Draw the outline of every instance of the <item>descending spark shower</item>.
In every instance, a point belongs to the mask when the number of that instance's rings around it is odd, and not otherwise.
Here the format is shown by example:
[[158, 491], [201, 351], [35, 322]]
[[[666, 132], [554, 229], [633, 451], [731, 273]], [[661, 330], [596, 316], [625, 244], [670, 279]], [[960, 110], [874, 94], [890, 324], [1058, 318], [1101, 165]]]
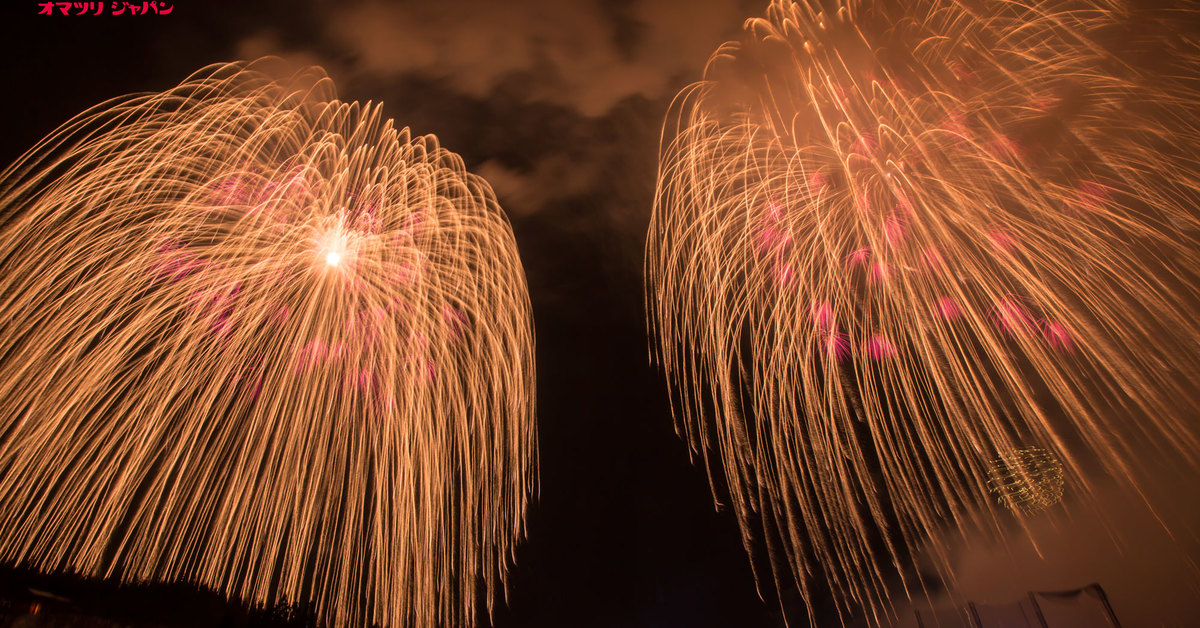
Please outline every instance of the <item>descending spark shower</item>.
[[[1029, 524], [989, 498], [990, 463], [1036, 447], [1054, 464], [1071, 511], [1097, 507], [1094, 490], [1099, 477], [1127, 481], [1141, 470], [1138, 451], [1173, 453], [1181, 466], [1196, 468], [1197, 435], [1189, 422], [1197, 409], [1200, 162], [1200, 57], [1195, 40], [1170, 24], [1192, 12], [1142, 12], [1099, 0], [1018, 3], [928, 0], [888, 3], [775, 0], [764, 19], [748, 20], [742, 40], [724, 44], [708, 62], [704, 80], [679, 94], [664, 126], [657, 191], [647, 247], [647, 309], [656, 354], [673, 387], [678, 428], [711, 472], [722, 473], [732, 502], [749, 552], [765, 541], [775, 587], [800, 587], [811, 613], [814, 588], [831, 587], [843, 622], [861, 609], [869, 623], [888, 623], [897, 590], [909, 596], [954, 580], [948, 537], [975, 532], [994, 538]], [[1018, 487], [1044, 481], [1014, 466], [1007, 481]], [[917, 564], [932, 565], [938, 583], [918, 574]]]
[[0, 557], [19, 564], [131, 581], [187, 581], [256, 603], [310, 603], [321, 620], [333, 625], [472, 626], [481, 596], [490, 610], [520, 536], [536, 475], [531, 310], [513, 236], [489, 186], [431, 136], [415, 137], [382, 118], [379, 105], [339, 102], [330, 81], [314, 69], [280, 80], [267, 61], [208, 67], [165, 92], [103, 103], [65, 124], [3, 175], [0, 302], [0, 530]]

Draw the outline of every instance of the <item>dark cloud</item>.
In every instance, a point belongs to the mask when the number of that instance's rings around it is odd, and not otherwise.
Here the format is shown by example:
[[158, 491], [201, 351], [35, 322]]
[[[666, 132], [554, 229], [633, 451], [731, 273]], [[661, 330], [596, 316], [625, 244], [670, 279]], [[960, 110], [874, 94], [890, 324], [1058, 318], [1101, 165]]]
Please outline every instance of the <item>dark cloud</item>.
[[[412, 125], [417, 132], [438, 132], [450, 149], [464, 154], [470, 167], [489, 180], [511, 215], [528, 215], [580, 197], [612, 197], [614, 189], [652, 182], [655, 168], [639, 157], [631, 161], [646, 167], [636, 172], [621, 169], [621, 153], [653, 149], [666, 104], [683, 85], [698, 79], [709, 56], [721, 42], [736, 35], [743, 20], [763, 7], [747, 0], [645, 0], [565, 2], [558, 0], [523, 0], [508, 2], [457, 0], [435, 3], [400, 3], [374, 0], [317, 12], [324, 29], [318, 40], [301, 45], [268, 28], [241, 40], [236, 51], [242, 59], [277, 54], [298, 65], [322, 65], [349, 97], [390, 95], [384, 102], [402, 125]], [[429, 115], [430, 105], [413, 102], [424, 97], [439, 102], [452, 98], [473, 100], [485, 105], [470, 116]], [[537, 132], [557, 136], [531, 139], [523, 121], [535, 128], [548, 109], [568, 114], [569, 121]], [[499, 135], [509, 139], [506, 145], [492, 142], [491, 150], [451, 143], [452, 136]], [[416, 79], [434, 84], [437, 92], [395, 93], [396, 86]], [[654, 124], [627, 123], [631, 106]], [[598, 133], [613, 117], [625, 120], [621, 129]], [[636, 198], [642, 215], [649, 215], [648, 193]], [[625, 197], [613, 212], [630, 212]], [[610, 212], [596, 218], [629, 222]], [[479, 126], [499, 122], [507, 133]], [[505, 106], [503, 121], [491, 114]], [[455, 126], [448, 134], [435, 129]]]
[[648, 0], [620, 3], [525, 0], [517, 2], [496, 2], [489, 0], [455, 0], [429, 4], [368, 2], [330, 16], [328, 36], [351, 54], [357, 71], [385, 76], [414, 73], [446, 79], [462, 93], [485, 99], [504, 79], [522, 73], [537, 78], [528, 85], [527, 99], [564, 105], [586, 116], [604, 115], [626, 97], [637, 95], [653, 99], [672, 95], [675, 76], [695, 75], [716, 46], [747, 15], [731, 0]]

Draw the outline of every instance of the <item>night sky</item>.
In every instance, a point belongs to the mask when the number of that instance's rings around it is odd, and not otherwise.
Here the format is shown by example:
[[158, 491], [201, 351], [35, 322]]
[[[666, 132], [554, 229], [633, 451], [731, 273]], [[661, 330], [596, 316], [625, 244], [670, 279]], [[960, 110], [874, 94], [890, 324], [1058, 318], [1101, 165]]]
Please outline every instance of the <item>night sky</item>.
[[[127, 93], [165, 90], [207, 64], [274, 54], [297, 63], [325, 66], [344, 100], [383, 101], [385, 115], [419, 134], [431, 133], [491, 183], [512, 222], [532, 297], [537, 348], [540, 495], [528, 512], [529, 534], [517, 553], [507, 603], [497, 603], [494, 627], [763, 627], [784, 625], [778, 604], [768, 584], [760, 600], [733, 513], [718, 509], [704, 469], [690, 462], [686, 444], [675, 435], [665, 378], [649, 361], [642, 287], [642, 253], [652, 204], [660, 128], [673, 95], [699, 76], [711, 52], [766, 6], [764, 0], [473, 0], [396, 2], [258, 1], [220, 3], [179, 0], [167, 16], [38, 16], [36, 0], [7, 0], [3, 9], [4, 131], [0, 138], [0, 160], [9, 163], [62, 122], [93, 104]], [[1085, 529], [1046, 531], [1077, 541], [1051, 568], [1014, 569], [1010, 580], [979, 576], [970, 592], [994, 591], [998, 603], [1037, 588], [1072, 588], [1100, 580], [1119, 611], [1166, 617], [1170, 626], [1200, 620], [1193, 588], [1179, 586], [1144, 605], [1142, 592], [1121, 590], [1120, 580], [1178, 581], [1179, 565], [1161, 568], [1145, 553], [1198, 557], [1196, 489], [1187, 479], [1162, 483], [1172, 507], [1166, 514], [1194, 532], [1174, 546], [1149, 532], [1119, 556], [1080, 562], [1102, 533]], [[965, 565], [989, 564], [989, 549], [964, 554]]]

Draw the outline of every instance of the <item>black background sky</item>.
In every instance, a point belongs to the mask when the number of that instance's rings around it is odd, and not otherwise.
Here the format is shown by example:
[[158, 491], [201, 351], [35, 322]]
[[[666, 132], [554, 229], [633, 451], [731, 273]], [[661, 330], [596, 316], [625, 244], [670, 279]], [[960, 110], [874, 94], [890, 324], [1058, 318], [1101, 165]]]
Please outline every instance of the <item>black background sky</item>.
[[[96, 103], [127, 93], [165, 90], [207, 64], [271, 54], [326, 67], [344, 99], [384, 101], [384, 114], [418, 133], [432, 133], [492, 184], [512, 221], [533, 299], [537, 348], [541, 494], [529, 512], [529, 538], [518, 550], [508, 602], [496, 605], [495, 627], [753, 627], [783, 625], [771, 592], [760, 601], [732, 513], [715, 510], [705, 471], [690, 463], [686, 446], [674, 433], [665, 380], [649, 362], [642, 299], [642, 251], [652, 202], [660, 127], [671, 98], [680, 88], [699, 78], [706, 59], [721, 42], [736, 36], [743, 19], [762, 13], [767, 0], [417, 0], [396, 3], [265, 0], [227, 3], [178, 0], [170, 16], [38, 16], [37, 0], [5, 0], [0, 27], [4, 98], [0, 98], [0, 160], [7, 164], [65, 120]], [[1153, 582], [1159, 571], [1138, 549], [1178, 553], [1178, 546], [1157, 536], [1133, 540], [1130, 554], [1093, 565], [1085, 561], [1103, 530], [1046, 531], [1064, 540], [1056, 566], [1000, 587], [987, 568], [996, 558], [986, 550], [965, 557], [965, 589], [996, 592], [1014, 599], [1032, 588], [1078, 587], [1092, 580]], [[197, 625], [197, 615], [172, 596], [143, 595], [132, 602], [157, 609], [155, 616]], [[1165, 488], [1179, 508], [1174, 514], [1194, 531], [1200, 519], [1195, 489]], [[1200, 621], [1191, 587], [1162, 594]], [[1109, 595], [1127, 610], [1147, 596], [1132, 585]], [[1192, 531], [1182, 556], [1200, 557], [1200, 542]], [[1145, 616], [1153, 618], [1162, 599], [1152, 599]]]

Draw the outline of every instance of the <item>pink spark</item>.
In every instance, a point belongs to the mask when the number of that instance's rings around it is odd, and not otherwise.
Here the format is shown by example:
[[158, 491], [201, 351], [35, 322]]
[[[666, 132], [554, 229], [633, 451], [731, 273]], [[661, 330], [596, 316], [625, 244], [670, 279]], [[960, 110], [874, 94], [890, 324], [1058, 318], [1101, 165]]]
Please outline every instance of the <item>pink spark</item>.
[[403, 233], [407, 234], [414, 239], [419, 235], [421, 226], [424, 220], [423, 210], [418, 209], [405, 218], [402, 230]]
[[885, 238], [889, 244], [894, 245], [901, 241], [905, 232], [905, 227], [901, 218], [897, 215], [893, 215], [886, 220], [884, 224], [884, 230]]
[[428, 382], [432, 383], [436, 381], [436, 375], [437, 375], [435, 363], [431, 360], [426, 359], [424, 364], [425, 368], [425, 375]]
[[376, 308], [365, 308], [355, 312], [347, 322], [347, 330], [365, 326], [371, 326], [374, 322]]
[[822, 349], [826, 355], [839, 361], [843, 360], [849, 355], [850, 349], [850, 344], [847, 334], [836, 332], [831, 332], [822, 337]]
[[229, 314], [223, 312], [216, 315], [210, 324], [210, 331], [216, 336], [220, 338], [228, 336], [232, 330], [232, 325]]
[[467, 325], [468, 319], [464, 313], [450, 305], [444, 305], [442, 309], [442, 316], [444, 323], [455, 338], [459, 337]]
[[876, 261], [871, 267], [869, 276], [875, 283], [882, 283], [887, 281], [891, 276], [891, 271], [890, 267], [886, 262], [880, 261]]
[[315, 339], [305, 344], [297, 353], [296, 360], [296, 369], [298, 372], [306, 370], [325, 357], [327, 352], [323, 342]]
[[1044, 320], [1042, 326], [1042, 330], [1043, 336], [1049, 346], [1059, 351], [1066, 352], [1070, 352], [1073, 348], [1073, 335], [1069, 328], [1061, 322]]
[[169, 266], [169, 276], [172, 281], [179, 281], [191, 274], [198, 272], [206, 267], [206, 263], [202, 260], [195, 258], [191, 253], [184, 253], [173, 261]]
[[347, 332], [365, 347], [373, 347], [383, 341], [386, 314], [382, 307], [375, 307], [366, 309], [358, 313], [347, 322]]
[[1107, 202], [1111, 199], [1113, 190], [1109, 187], [1101, 183], [1094, 181], [1083, 181], [1079, 185], [1076, 191], [1076, 197], [1080, 208], [1092, 212], [1100, 211]]
[[259, 396], [261, 392], [263, 383], [263, 374], [260, 372], [254, 372], [248, 377], [240, 374], [234, 378], [239, 381], [240, 388], [247, 394], [250, 401], [256, 400]]
[[774, 269], [780, 287], [785, 287], [791, 284], [793, 273], [792, 265], [790, 263], [782, 262], [780, 263], [776, 263]]
[[827, 185], [827, 180], [825, 175], [819, 171], [814, 171], [809, 175], [807, 183], [808, 189], [811, 194], [815, 195], [824, 190]]
[[825, 301], [816, 301], [810, 305], [809, 312], [811, 318], [816, 327], [823, 332], [828, 332], [832, 331], [834, 323], [834, 313], [833, 309], [829, 303]]
[[219, 289], [200, 290], [192, 292], [188, 298], [198, 317], [208, 319], [209, 330], [219, 337], [226, 337], [232, 330], [232, 319], [237, 297], [240, 291], [241, 282], [236, 282]]
[[996, 251], [1004, 253], [1010, 253], [1016, 249], [1017, 242], [1015, 238], [1009, 234], [1006, 230], [1000, 229], [994, 229], [987, 232], [986, 235], [992, 246]]
[[855, 267], [853, 266], [864, 265], [870, 257], [871, 250], [868, 246], [854, 250], [843, 259], [849, 269]]
[[176, 238], [172, 237], [164, 238], [156, 249], [156, 252], [167, 253], [183, 249], [187, 246], [182, 243]]
[[874, 334], [868, 338], [865, 344], [865, 350], [868, 356], [873, 359], [880, 360], [893, 357], [897, 354], [897, 350], [894, 344], [883, 334]]
[[175, 265], [174, 273], [169, 277], [174, 281], [178, 281], [189, 275], [203, 270], [210, 267], [208, 261], [194, 257], [188, 256]]
[[783, 209], [781, 204], [774, 200], [769, 200], [766, 204], [767, 215], [772, 220], [777, 221], [783, 217]]
[[925, 266], [930, 269], [935, 269], [944, 265], [944, 259], [942, 253], [938, 247], [934, 246], [929, 246], [922, 250], [922, 259]]
[[1010, 136], [1003, 134], [998, 134], [991, 143], [991, 154], [998, 159], [1019, 160], [1023, 159], [1025, 152], [1024, 147]]
[[172, 282], [176, 282], [203, 268], [205, 264], [203, 260], [187, 249], [187, 245], [174, 238], [168, 238], [163, 240], [156, 249], [156, 253], [161, 253], [162, 257], [154, 262], [151, 269], [155, 280], [161, 280], [168, 279]]
[[366, 393], [372, 393], [376, 392], [378, 381], [373, 371], [367, 368], [360, 368], [357, 372], [354, 378], [354, 383], [355, 387], [359, 392]]
[[220, 200], [221, 204], [228, 205], [239, 205], [248, 204], [251, 200], [251, 194], [252, 186], [242, 180], [248, 175], [237, 174], [233, 174], [213, 184], [213, 190], [221, 196]]
[[940, 319], [947, 320], [952, 320], [961, 316], [963, 312], [957, 301], [951, 297], [940, 297], [936, 303], [936, 312]]
[[959, 137], [960, 144], [971, 134], [966, 117], [961, 114], [953, 113], [955, 114], [948, 114], [942, 123], [942, 128], [947, 131]]
[[779, 249], [787, 245], [791, 238], [790, 234], [782, 232], [774, 227], [769, 226], [760, 231], [758, 247], [760, 252], [763, 253]]
[[1034, 318], [1025, 305], [1017, 297], [1008, 297], [996, 303], [991, 313], [994, 324], [1006, 335], [1014, 336], [1030, 329], [1034, 323]]

